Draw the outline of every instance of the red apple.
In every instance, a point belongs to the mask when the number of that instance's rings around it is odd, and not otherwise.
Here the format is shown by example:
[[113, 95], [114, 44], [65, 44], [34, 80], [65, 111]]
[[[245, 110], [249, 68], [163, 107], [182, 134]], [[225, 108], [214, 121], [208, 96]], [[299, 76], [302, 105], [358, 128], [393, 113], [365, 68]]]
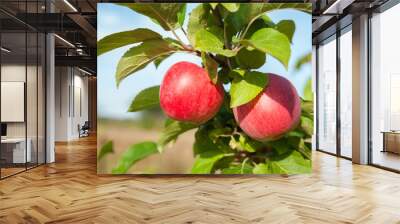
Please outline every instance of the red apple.
[[235, 118], [242, 130], [248, 135], [254, 139], [262, 141], [274, 140], [296, 127], [299, 121], [301, 113], [301, 104], [300, 99], [294, 86], [284, 77], [273, 74], [268, 74], [269, 79], [269, 83], [259, 95], [250, 102], [235, 108], [233, 110]]
[[160, 105], [164, 112], [171, 118], [175, 120], [190, 122], [198, 124], [204, 123], [213, 117], [218, 111], [223, 102], [224, 96], [224, 91], [221, 84], [214, 85], [210, 79], [206, 70], [195, 64], [188, 62], [178, 62], [171, 67], [167, 72], [160, 87]]

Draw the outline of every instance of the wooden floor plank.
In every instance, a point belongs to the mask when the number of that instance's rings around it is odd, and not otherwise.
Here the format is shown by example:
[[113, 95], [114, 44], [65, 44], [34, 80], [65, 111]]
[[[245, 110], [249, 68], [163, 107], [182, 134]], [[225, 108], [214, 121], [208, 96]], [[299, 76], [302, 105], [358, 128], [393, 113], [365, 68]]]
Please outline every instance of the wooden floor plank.
[[94, 136], [77, 141], [66, 144], [56, 144], [56, 163], [40, 167], [0, 181], [0, 223], [152, 223], [386, 223], [400, 223], [400, 175], [368, 166], [355, 165], [348, 161], [318, 152], [313, 153], [313, 175], [297, 175], [286, 177], [274, 175], [264, 176], [192, 177], [161, 176], [157, 178], [151, 177], [96, 175], [96, 140]]

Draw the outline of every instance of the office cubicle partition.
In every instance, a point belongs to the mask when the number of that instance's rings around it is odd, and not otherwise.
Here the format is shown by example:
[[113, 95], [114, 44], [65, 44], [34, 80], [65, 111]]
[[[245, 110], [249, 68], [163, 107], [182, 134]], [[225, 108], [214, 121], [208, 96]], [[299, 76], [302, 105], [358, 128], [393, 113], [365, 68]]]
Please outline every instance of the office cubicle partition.
[[0, 1], [0, 45], [1, 49], [0, 64], [0, 112], [1, 132], [0, 157], [0, 178], [2, 179], [38, 166], [45, 163], [45, 107], [46, 109], [45, 100], [45, 79], [46, 39], [44, 33], [32, 27], [25, 23], [26, 19], [27, 13], [41, 13], [45, 12], [44, 1], [38, 1]]

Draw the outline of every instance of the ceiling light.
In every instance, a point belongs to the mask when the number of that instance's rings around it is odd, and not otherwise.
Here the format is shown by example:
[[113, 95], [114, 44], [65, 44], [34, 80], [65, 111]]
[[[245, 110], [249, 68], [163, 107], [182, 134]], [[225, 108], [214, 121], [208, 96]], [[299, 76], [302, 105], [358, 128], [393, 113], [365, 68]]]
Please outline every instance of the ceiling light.
[[326, 15], [329, 14], [342, 14], [344, 9], [346, 8], [354, 2], [356, 0], [337, 0], [327, 8], [322, 14]]
[[56, 34], [53, 35], [65, 43], [73, 48], [75, 48], [75, 45], [68, 41], [62, 37]]
[[7, 53], [10, 53], [12, 51], [4, 47], [1, 47], [1, 49], [0, 47], [1, 51], [3, 51]]
[[78, 10], [67, 0], [63, 0], [65, 4], [67, 4], [74, 12], [78, 12]]
[[78, 67], [78, 71], [79, 70], [84, 73], [90, 76], [93, 75], [87, 71], [82, 69]]
[[339, 3], [341, 0], [336, 0], [336, 1], [325, 10], [324, 10], [323, 14], [327, 14], [334, 13], [331, 11], [335, 11], [335, 12], [337, 11], [337, 7]]

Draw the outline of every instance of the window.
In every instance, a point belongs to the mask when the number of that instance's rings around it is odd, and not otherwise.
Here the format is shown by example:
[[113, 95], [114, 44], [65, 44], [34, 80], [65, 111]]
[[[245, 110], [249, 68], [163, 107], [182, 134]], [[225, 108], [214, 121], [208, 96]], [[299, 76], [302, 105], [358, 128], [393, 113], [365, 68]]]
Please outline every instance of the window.
[[327, 40], [327, 42], [319, 46], [318, 51], [318, 115], [317, 113], [318, 121], [318, 149], [324, 151], [332, 153], [336, 153], [336, 74], [336, 35]]
[[340, 38], [340, 103], [340, 154], [345, 157], [352, 158], [352, 36], [351, 25], [342, 31]]
[[371, 44], [371, 69], [371, 96], [370, 100], [371, 108], [370, 114], [371, 122], [370, 128], [372, 147], [371, 159], [373, 164], [397, 170], [400, 170], [400, 102], [399, 98], [400, 94], [400, 64], [398, 58], [398, 52], [400, 52], [400, 46], [398, 42], [400, 38], [400, 33], [393, 27], [397, 27], [400, 20], [400, 4], [399, 4], [379, 14], [375, 14], [371, 19], [371, 27], [372, 31]]

